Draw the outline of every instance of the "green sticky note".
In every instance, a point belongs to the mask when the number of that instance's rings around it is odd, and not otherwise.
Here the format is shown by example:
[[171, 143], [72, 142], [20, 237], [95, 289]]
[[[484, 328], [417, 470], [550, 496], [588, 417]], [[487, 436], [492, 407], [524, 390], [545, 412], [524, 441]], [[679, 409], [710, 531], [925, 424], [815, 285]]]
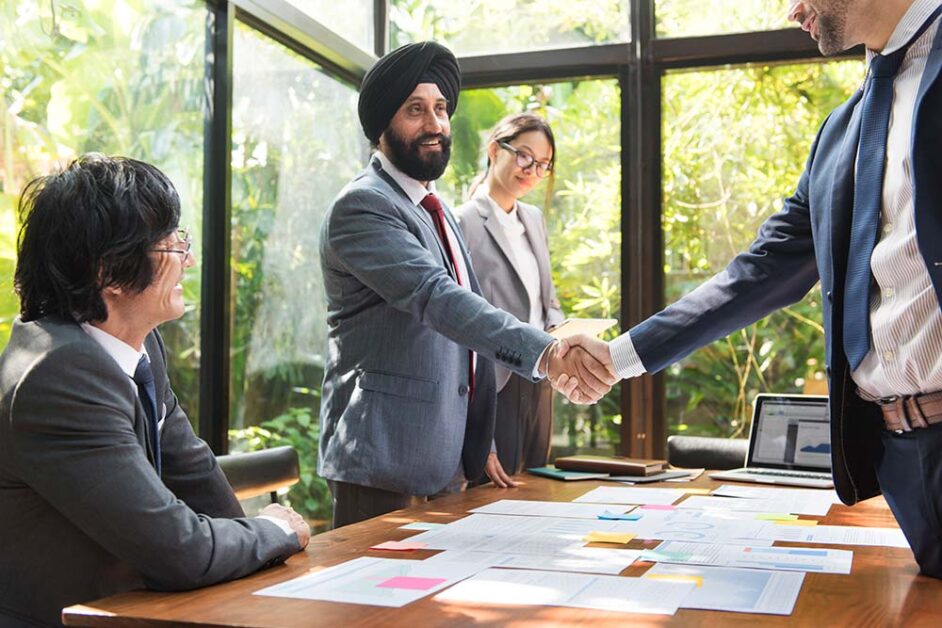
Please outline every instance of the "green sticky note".
[[765, 513], [761, 513], [756, 515], [756, 520], [777, 521], [793, 521], [798, 519], [798, 515], [788, 514]]

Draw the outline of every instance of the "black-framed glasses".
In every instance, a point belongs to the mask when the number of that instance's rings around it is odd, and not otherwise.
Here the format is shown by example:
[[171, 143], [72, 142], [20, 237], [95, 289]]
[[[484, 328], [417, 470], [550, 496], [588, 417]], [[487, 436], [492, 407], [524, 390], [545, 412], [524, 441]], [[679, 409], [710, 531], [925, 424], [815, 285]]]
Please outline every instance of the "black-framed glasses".
[[192, 239], [188, 229], [178, 229], [176, 232], [177, 240], [176, 245], [183, 245], [182, 247], [168, 248], [155, 248], [151, 249], [152, 252], [163, 253], [172, 253], [180, 255], [183, 261], [185, 261], [191, 252], [192, 246]]
[[535, 166], [536, 175], [541, 178], [544, 178], [552, 172], [553, 167], [552, 163], [539, 161], [535, 159], [532, 155], [517, 148], [504, 141], [501, 141], [497, 144], [515, 155], [515, 161], [517, 165], [525, 171]]

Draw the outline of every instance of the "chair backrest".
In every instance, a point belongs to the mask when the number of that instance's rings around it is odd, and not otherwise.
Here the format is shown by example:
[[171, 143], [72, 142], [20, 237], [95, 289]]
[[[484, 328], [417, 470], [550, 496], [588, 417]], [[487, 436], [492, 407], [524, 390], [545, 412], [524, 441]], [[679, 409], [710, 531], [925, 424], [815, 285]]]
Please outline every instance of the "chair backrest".
[[277, 499], [277, 490], [291, 486], [299, 481], [299, 462], [296, 450], [290, 446], [281, 446], [257, 451], [219, 456], [217, 460], [239, 500], [244, 500], [267, 493], [271, 494], [273, 504]]
[[673, 435], [668, 438], [667, 445], [667, 458], [669, 463], [674, 466], [688, 468], [703, 468], [715, 470], [725, 470], [743, 467], [748, 451], [748, 439], [735, 439]]

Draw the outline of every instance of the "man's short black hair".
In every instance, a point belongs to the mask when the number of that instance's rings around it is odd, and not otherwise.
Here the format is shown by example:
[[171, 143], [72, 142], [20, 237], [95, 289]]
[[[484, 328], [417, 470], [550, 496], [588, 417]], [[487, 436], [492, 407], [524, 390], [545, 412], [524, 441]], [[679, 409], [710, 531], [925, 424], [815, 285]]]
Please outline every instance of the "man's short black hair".
[[90, 153], [72, 162], [64, 171], [32, 180], [25, 188], [19, 204], [21, 227], [18, 239], [18, 257], [13, 286], [20, 298], [21, 320], [28, 321], [48, 315], [56, 315], [79, 322], [106, 320], [108, 313], [100, 292], [106, 287], [112, 286], [136, 292], [142, 292], [154, 280], [154, 266], [147, 251], [178, 228], [180, 214], [179, 196], [167, 176], [154, 166], [134, 159]]

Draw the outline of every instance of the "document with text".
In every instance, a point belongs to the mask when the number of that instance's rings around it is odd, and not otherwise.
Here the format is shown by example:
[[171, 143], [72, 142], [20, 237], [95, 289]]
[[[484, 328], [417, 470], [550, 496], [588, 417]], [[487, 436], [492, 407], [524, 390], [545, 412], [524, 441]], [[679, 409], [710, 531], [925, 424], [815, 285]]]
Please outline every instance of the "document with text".
[[613, 511], [617, 514], [623, 514], [633, 509], [629, 508], [614, 507], [609, 504], [588, 504], [565, 502], [532, 501], [524, 500], [501, 500], [470, 510], [474, 513], [571, 518], [595, 519], [609, 511]]
[[684, 490], [680, 489], [647, 488], [635, 487], [598, 487], [577, 498], [573, 502], [584, 503], [650, 505], [672, 505], [686, 494]]
[[592, 573], [616, 575], [631, 565], [641, 555], [641, 550], [619, 549], [610, 549], [591, 547], [571, 547], [562, 549], [551, 555], [502, 554], [469, 550], [448, 550], [427, 559], [426, 562], [451, 561], [467, 564], [479, 564], [485, 567], [497, 567], [538, 570]]
[[851, 573], [853, 551], [805, 547], [766, 547], [674, 542], [665, 541], [655, 549], [643, 551], [640, 558], [647, 561], [729, 567], [826, 573], [847, 574]]

